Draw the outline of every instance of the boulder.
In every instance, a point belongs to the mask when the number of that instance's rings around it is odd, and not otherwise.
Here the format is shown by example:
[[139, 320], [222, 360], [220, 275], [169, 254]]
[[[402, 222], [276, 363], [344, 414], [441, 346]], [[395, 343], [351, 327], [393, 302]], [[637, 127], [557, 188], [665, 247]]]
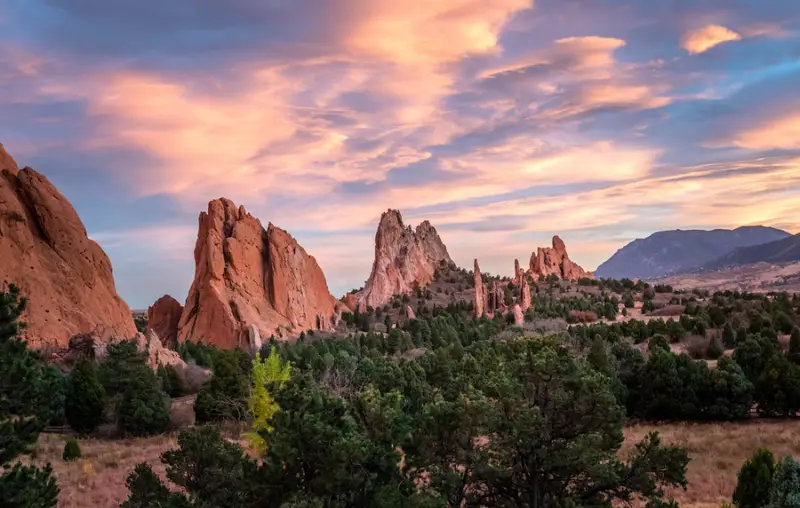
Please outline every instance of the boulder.
[[147, 327], [155, 332], [166, 347], [173, 348], [177, 345], [178, 327], [183, 310], [183, 306], [179, 302], [169, 295], [164, 295], [148, 308], [147, 315]]
[[582, 267], [571, 261], [568, 255], [565, 244], [561, 238], [557, 235], [552, 238], [552, 247], [538, 248], [536, 253], [532, 253], [530, 261], [528, 273], [535, 278], [542, 276], [556, 275], [559, 279], [574, 280], [582, 278], [594, 278], [593, 274], [584, 270]]
[[29, 324], [24, 334], [33, 348], [49, 347], [65, 348], [72, 336], [89, 333], [106, 340], [112, 337], [133, 338], [137, 332], [130, 309], [116, 292], [110, 260], [98, 244], [89, 239], [85, 227], [71, 204], [46, 177], [28, 167], [19, 170], [13, 159], [0, 146], [0, 261], [0, 284], [15, 283], [29, 300], [23, 319]]
[[330, 295], [324, 275], [315, 259], [306, 252], [289, 233], [271, 224], [265, 230], [257, 219], [228, 199], [217, 199], [209, 203], [207, 212], [200, 213], [198, 237], [195, 249], [195, 277], [188, 294], [178, 329], [178, 340], [182, 342], [188, 340], [209, 342], [223, 348], [249, 347], [248, 326], [255, 325], [262, 337], [286, 338], [299, 331], [311, 329], [330, 329], [335, 318], [334, 306], [337, 301]]
[[432, 282], [436, 271], [442, 262], [453, 263], [446, 248], [435, 229], [428, 221], [424, 221], [414, 229], [404, 226], [400, 211], [389, 210], [382, 214], [375, 238], [375, 257], [371, 273], [364, 289], [358, 294], [358, 305], [362, 310], [368, 306], [377, 307], [386, 305], [394, 294], [407, 294], [417, 287], [422, 287]]

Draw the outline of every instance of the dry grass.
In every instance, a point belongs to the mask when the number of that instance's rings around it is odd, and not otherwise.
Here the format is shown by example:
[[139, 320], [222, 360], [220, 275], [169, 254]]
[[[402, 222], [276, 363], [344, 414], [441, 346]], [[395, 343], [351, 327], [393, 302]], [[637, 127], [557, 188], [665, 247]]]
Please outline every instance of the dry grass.
[[681, 489], [669, 493], [681, 506], [704, 507], [718, 507], [723, 501], [730, 501], [736, 483], [738, 471], [746, 459], [762, 446], [768, 448], [779, 458], [785, 455], [800, 455], [800, 440], [796, 439], [800, 427], [800, 421], [784, 420], [761, 420], [734, 423], [638, 425], [627, 428], [625, 432], [626, 440], [622, 450], [623, 454], [629, 453], [635, 444], [651, 431], [659, 431], [665, 443], [676, 444], [686, 449], [692, 460], [689, 465], [687, 476], [689, 484], [686, 492]]
[[[800, 426], [800, 421], [782, 420], [754, 420], [737, 423], [634, 425], [625, 430], [625, 441], [621, 453], [625, 456], [649, 431], [659, 431], [665, 443], [676, 444], [686, 449], [692, 459], [689, 465], [687, 477], [689, 484], [686, 491], [679, 489], [668, 493], [682, 505], [696, 508], [717, 507], [724, 501], [729, 501], [736, 483], [737, 472], [746, 459], [762, 446], [768, 448], [778, 457], [789, 455], [800, 456], [800, 440], [796, 439]], [[79, 508], [88, 507], [107, 508], [118, 507], [127, 497], [125, 479], [138, 462], [149, 462], [157, 474], [164, 476], [164, 468], [159, 459], [162, 452], [176, 447], [176, 436], [164, 435], [147, 438], [115, 440], [88, 439], [78, 440], [84, 457], [72, 463], [62, 461], [61, 457], [66, 437], [52, 434], [41, 434], [33, 461], [41, 465], [50, 462], [53, 466], [61, 491], [58, 508]], [[226, 429], [225, 434], [234, 440], [241, 429]]]
[[166, 435], [136, 439], [112, 440], [84, 439], [78, 440], [82, 453], [82, 458], [74, 462], [66, 462], [61, 459], [66, 437], [53, 434], [41, 434], [33, 461], [40, 465], [51, 462], [60, 490], [58, 508], [83, 508], [90, 507], [105, 508], [118, 507], [127, 497], [128, 493], [125, 483], [126, 478], [138, 462], [149, 462], [157, 474], [165, 478], [165, 470], [159, 459], [161, 453], [176, 446], [176, 436]]

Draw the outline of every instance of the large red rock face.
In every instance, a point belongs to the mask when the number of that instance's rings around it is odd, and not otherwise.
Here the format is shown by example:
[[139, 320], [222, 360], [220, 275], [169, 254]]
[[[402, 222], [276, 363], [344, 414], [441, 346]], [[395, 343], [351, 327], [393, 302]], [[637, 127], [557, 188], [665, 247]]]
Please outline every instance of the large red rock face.
[[133, 338], [137, 333], [130, 309], [116, 293], [110, 260], [98, 244], [88, 238], [86, 229], [69, 201], [42, 175], [30, 168], [18, 170], [16, 164], [0, 145], [0, 256], [0, 285], [4, 282], [15, 283], [28, 298], [28, 305], [24, 318], [28, 325], [26, 335], [31, 346], [39, 348], [47, 346], [64, 347], [71, 336], [81, 333], [91, 333], [101, 338]]
[[546, 276], [553, 274], [562, 279], [575, 280], [582, 278], [589, 278], [593, 279], [594, 275], [570, 260], [564, 243], [559, 236], [554, 236], [552, 240], [552, 248], [538, 248], [536, 253], [532, 253], [530, 261], [529, 272], [533, 277]]
[[299, 330], [329, 328], [334, 317], [335, 299], [330, 295], [325, 278], [315, 259], [302, 248], [290, 234], [270, 224], [266, 230], [257, 219], [228, 199], [218, 199], [209, 203], [207, 212], [200, 213], [198, 238], [195, 249], [196, 272], [178, 328], [178, 340], [204, 341], [226, 348], [247, 347], [247, 327], [254, 325], [262, 337], [285, 337]]
[[405, 227], [399, 211], [389, 210], [382, 215], [375, 239], [375, 258], [371, 273], [365, 287], [358, 295], [358, 304], [362, 307], [370, 306], [375, 307], [382, 306], [389, 302], [392, 295], [409, 293], [416, 287], [422, 287], [432, 282], [435, 271], [442, 261], [452, 262], [445, 246], [433, 226], [427, 221], [422, 222], [414, 231], [411, 227]]
[[148, 329], [152, 329], [166, 347], [174, 347], [177, 343], [178, 327], [183, 310], [183, 306], [170, 295], [164, 295], [148, 308], [147, 315], [148, 319], [147, 324]]

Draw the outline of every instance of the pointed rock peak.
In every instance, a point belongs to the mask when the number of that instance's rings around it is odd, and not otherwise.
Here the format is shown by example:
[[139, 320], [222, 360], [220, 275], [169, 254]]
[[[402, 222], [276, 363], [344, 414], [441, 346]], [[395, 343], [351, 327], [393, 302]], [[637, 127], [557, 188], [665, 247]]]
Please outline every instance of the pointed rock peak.
[[370, 276], [363, 291], [358, 294], [359, 307], [377, 307], [388, 303], [393, 295], [410, 293], [415, 287], [422, 287], [432, 282], [434, 274], [442, 262], [453, 263], [446, 248], [433, 226], [426, 221], [417, 226], [416, 230], [405, 226], [400, 211], [390, 209], [382, 214], [375, 238], [375, 258]]
[[474, 261], [474, 272], [479, 274], [480, 272], [479, 266], [477, 258]]
[[208, 212], [201, 214], [195, 253], [196, 268], [194, 281], [188, 295], [179, 325], [178, 340], [204, 340], [225, 348], [252, 346], [252, 326], [256, 327], [262, 337], [276, 336], [284, 338], [297, 330], [329, 329], [334, 318], [335, 299], [330, 295], [324, 275], [317, 263], [288, 232], [270, 223], [265, 231], [260, 221], [228, 199], [220, 198], [209, 203]]
[[553, 250], [554, 248], [557, 252], [561, 252], [566, 253], [566, 248], [565, 244], [561, 238], [557, 235], [556, 235], [552, 237], [552, 242]]
[[0, 145], [0, 171], [5, 170], [9, 171], [13, 174], [17, 173], [19, 169], [16, 162], [11, 155], [7, 153], [1, 142]]

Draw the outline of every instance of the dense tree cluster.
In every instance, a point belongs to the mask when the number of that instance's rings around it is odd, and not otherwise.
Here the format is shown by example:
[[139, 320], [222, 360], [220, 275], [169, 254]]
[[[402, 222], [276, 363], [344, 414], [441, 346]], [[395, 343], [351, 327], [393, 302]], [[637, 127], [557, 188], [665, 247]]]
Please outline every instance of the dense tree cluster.
[[624, 411], [619, 405], [610, 379], [556, 340], [536, 339], [486, 340], [495, 321], [474, 321], [464, 324], [473, 340], [465, 345], [458, 331], [458, 321], [447, 313], [408, 325], [410, 337], [431, 349], [417, 357], [391, 357], [388, 343], [376, 334], [363, 334], [349, 339], [270, 344], [267, 348], [293, 362], [291, 379], [274, 392], [277, 407], [268, 429], [260, 431], [267, 449], [259, 462], [246, 456], [238, 446], [224, 441], [214, 428], [199, 428], [183, 432], [178, 450], [163, 454], [169, 480], [187, 492], [179, 501], [143, 465], [130, 477], [131, 495], [127, 506], [157, 506], [138, 501], [159, 492], [161, 506], [301, 506], [437, 506], [606, 506], [638, 499], [660, 502], [662, 486], [685, 485], [686, 454], [678, 448], [662, 445], [656, 435], [648, 436], [626, 462], [619, 459]]

